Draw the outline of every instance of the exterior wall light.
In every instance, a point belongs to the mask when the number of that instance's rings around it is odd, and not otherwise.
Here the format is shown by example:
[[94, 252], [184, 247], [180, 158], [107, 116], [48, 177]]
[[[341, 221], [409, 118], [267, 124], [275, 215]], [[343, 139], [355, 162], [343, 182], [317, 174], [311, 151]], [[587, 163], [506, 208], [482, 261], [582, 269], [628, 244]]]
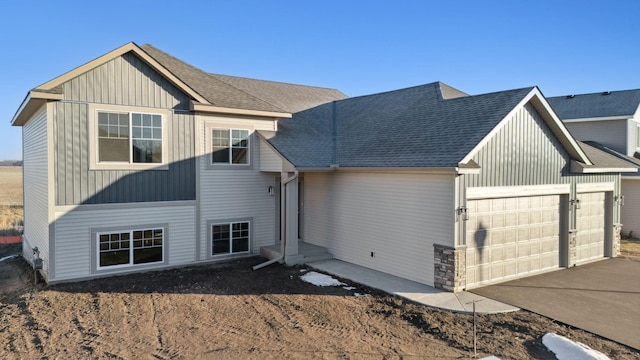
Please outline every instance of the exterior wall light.
[[274, 186], [269, 186], [268, 189], [268, 195], [270, 196], [274, 196], [275, 194], [275, 190]]
[[624, 196], [622, 195], [617, 195], [614, 197], [614, 201], [618, 203], [619, 205], [624, 206]]
[[576, 208], [574, 209], [580, 209], [580, 199], [576, 199], [578, 198], [574, 199], [571, 199], [570, 204]]
[[461, 220], [469, 220], [469, 217], [468, 208], [463, 206], [461, 206], [455, 210], [458, 216]]

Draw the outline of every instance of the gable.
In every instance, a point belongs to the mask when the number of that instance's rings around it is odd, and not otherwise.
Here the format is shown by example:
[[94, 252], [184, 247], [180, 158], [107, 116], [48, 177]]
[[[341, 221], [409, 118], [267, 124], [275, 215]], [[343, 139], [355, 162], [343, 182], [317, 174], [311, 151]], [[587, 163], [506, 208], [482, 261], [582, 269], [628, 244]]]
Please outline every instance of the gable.
[[571, 157], [562, 144], [532, 104], [528, 103], [518, 109], [506, 122], [473, 156], [473, 160], [481, 166], [479, 174], [467, 175], [468, 186], [474, 187], [487, 186], [507, 186], [555, 184], [563, 182], [561, 177], [569, 173]]
[[189, 110], [190, 102], [190, 96], [170, 82], [161, 74], [146, 63], [133, 52], [128, 52], [73, 78], [63, 83], [62, 88], [63, 96], [65, 100], [106, 104]]

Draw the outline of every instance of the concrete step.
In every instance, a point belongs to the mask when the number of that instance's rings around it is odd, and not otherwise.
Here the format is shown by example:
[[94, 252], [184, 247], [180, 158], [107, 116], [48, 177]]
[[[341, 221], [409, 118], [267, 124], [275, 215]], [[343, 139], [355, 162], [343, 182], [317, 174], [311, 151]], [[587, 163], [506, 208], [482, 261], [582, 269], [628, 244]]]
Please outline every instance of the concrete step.
[[322, 254], [319, 254], [311, 256], [305, 255], [303, 259], [304, 263], [309, 263], [319, 261], [330, 260], [334, 258], [332, 254], [324, 252], [326, 253]]

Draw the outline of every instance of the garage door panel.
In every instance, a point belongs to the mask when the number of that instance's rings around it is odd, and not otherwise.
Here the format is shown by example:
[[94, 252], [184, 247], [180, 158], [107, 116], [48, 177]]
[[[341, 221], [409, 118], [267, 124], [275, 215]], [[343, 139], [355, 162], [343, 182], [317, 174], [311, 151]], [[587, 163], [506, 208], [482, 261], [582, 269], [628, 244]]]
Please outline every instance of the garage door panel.
[[577, 195], [580, 202], [580, 209], [577, 209], [576, 218], [576, 227], [577, 231], [576, 240], [576, 247], [577, 263], [581, 263], [598, 259], [604, 257], [605, 231], [605, 192], [593, 192], [591, 193], [581, 193]]
[[559, 228], [560, 195], [545, 195], [538, 196], [472, 200], [468, 201], [470, 219], [467, 223], [467, 286], [477, 284], [490, 283], [527, 275], [544, 270], [559, 267]]

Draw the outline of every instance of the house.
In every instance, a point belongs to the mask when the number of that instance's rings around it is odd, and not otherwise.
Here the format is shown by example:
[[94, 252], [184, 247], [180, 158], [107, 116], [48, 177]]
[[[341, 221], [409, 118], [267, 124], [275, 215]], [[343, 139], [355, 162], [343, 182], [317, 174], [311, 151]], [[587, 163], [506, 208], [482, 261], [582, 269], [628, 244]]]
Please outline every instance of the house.
[[374, 95], [348, 98], [338, 90], [233, 77], [204, 72], [148, 45], [130, 43], [30, 90], [11, 123], [23, 127], [25, 210], [23, 256], [32, 263], [42, 262], [42, 274], [49, 283], [75, 280], [258, 255], [291, 265], [329, 256], [433, 286], [455, 291], [615, 256], [619, 250], [621, 172], [638, 168], [590, 145], [576, 141], [536, 87], [472, 96], [439, 82]]
[[[548, 99], [553, 108], [576, 139], [586, 141], [604, 151], [636, 166], [640, 166], [640, 89], [620, 91], [609, 91], [597, 93], [552, 97]], [[640, 236], [640, 174], [636, 172], [622, 173], [621, 188], [621, 193], [624, 198], [624, 205], [622, 209], [621, 220], [623, 232], [636, 237]]]

